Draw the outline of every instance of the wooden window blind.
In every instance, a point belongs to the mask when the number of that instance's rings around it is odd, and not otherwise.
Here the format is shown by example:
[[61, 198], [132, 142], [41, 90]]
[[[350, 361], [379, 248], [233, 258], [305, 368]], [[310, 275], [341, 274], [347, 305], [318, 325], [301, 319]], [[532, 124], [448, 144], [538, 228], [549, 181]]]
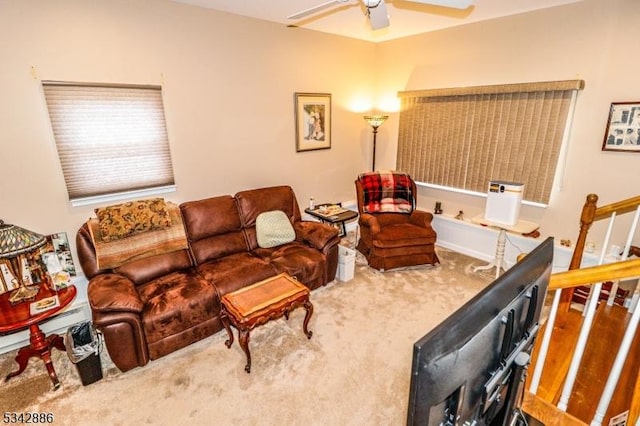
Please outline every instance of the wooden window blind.
[[90, 84], [43, 81], [43, 87], [55, 140], [70, 200], [74, 201], [100, 196], [166, 187], [175, 185], [160, 86], [120, 85]]
[[582, 80], [560, 81], [400, 92], [401, 103], [397, 163], [397, 169], [410, 173], [417, 182], [481, 193], [486, 193], [489, 180], [502, 180], [525, 184], [524, 199], [543, 204], [548, 203], [573, 96], [585, 86]]

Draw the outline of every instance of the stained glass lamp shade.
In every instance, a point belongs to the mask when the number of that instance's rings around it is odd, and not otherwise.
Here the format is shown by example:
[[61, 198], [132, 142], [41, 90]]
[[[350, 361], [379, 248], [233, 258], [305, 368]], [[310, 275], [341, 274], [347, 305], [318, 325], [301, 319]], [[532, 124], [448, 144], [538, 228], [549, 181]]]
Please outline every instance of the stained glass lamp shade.
[[388, 117], [387, 115], [371, 115], [367, 116], [364, 116], [365, 121], [373, 128], [373, 152], [372, 167], [372, 171], [375, 171], [375, 163], [376, 145], [376, 141], [377, 131], [378, 127], [384, 123]]
[[5, 224], [3, 220], [0, 220], [0, 259], [8, 259], [7, 265], [16, 282], [18, 287], [10, 296], [10, 302], [15, 303], [33, 298], [38, 293], [38, 286], [27, 287], [22, 278], [23, 274], [22, 267], [23, 263], [22, 256], [42, 246], [46, 243], [46, 238], [42, 235], [11, 224]]

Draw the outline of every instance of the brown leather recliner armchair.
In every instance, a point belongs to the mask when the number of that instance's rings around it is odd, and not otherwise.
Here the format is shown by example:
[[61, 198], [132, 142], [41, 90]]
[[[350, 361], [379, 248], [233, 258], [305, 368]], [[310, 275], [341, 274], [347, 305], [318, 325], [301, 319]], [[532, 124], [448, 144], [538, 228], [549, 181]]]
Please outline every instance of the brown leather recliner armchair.
[[360, 236], [357, 248], [366, 258], [370, 267], [383, 271], [395, 268], [418, 265], [440, 263], [435, 251], [436, 233], [431, 226], [432, 214], [424, 211], [415, 210], [417, 195], [415, 182], [409, 177], [407, 181], [408, 187], [406, 193], [410, 195], [410, 201], [411, 207], [409, 212], [374, 212], [366, 208], [363, 180], [367, 174], [362, 174], [355, 182], [359, 214]]

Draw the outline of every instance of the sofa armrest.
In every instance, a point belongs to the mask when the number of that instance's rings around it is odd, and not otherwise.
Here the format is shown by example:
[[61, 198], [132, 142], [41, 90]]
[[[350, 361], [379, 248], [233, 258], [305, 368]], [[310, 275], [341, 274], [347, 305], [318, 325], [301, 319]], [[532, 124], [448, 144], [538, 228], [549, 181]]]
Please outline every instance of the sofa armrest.
[[107, 274], [100, 274], [94, 277], [89, 281], [88, 290], [88, 297], [91, 308], [94, 312], [102, 313], [113, 312], [129, 312], [137, 314], [141, 314], [143, 307], [143, 303], [138, 294], [132, 281], [121, 275], [109, 273]]
[[371, 234], [373, 236], [380, 232], [380, 225], [377, 218], [374, 215], [366, 213], [360, 213], [359, 222], [361, 227], [369, 228], [369, 231]]
[[305, 243], [318, 250], [323, 251], [325, 247], [338, 237], [339, 233], [338, 229], [328, 225], [312, 221], [299, 221], [294, 223], [294, 228], [296, 235], [296, 240]]
[[419, 210], [414, 210], [411, 214], [409, 219], [411, 223], [417, 226], [424, 228], [430, 228], [433, 217], [431, 213]]

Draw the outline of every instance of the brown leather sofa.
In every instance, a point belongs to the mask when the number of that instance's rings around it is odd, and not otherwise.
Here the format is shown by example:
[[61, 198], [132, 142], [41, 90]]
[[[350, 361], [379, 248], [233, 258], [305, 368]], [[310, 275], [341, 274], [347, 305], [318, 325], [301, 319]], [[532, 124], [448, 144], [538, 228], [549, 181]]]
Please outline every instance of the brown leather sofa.
[[[189, 245], [188, 249], [139, 259], [110, 270], [97, 270], [96, 256], [90, 233], [85, 223], [77, 233], [77, 248], [81, 266], [89, 282], [88, 297], [95, 326], [102, 331], [109, 354], [115, 365], [123, 371], [138, 367], [215, 333], [223, 328], [220, 318], [220, 296], [282, 272], [287, 272], [313, 290], [335, 279], [338, 260], [338, 229], [316, 222], [302, 221], [295, 194], [289, 186], [279, 186], [238, 192], [234, 197], [227, 195], [182, 203], [180, 207]], [[261, 212], [281, 210], [291, 219], [296, 235], [296, 241], [272, 248], [258, 247], [255, 228], [256, 218]]]

